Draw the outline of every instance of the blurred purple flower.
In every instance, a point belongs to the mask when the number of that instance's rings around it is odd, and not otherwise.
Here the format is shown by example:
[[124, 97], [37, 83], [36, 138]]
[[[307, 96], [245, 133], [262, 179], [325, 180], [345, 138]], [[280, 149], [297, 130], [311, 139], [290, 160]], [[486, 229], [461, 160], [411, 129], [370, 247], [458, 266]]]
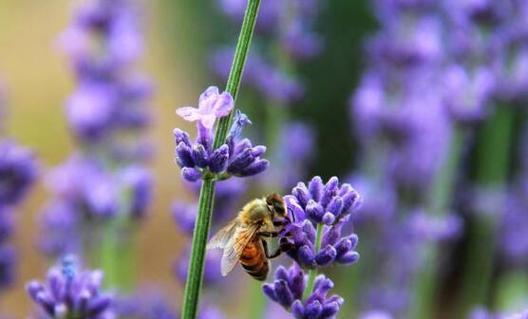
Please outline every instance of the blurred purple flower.
[[[220, 282], [224, 278], [221, 274], [220, 269], [221, 260], [222, 256], [220, 250], [216, 250], [212, 251], [207, 251], [205, 258], [204, 275], [203, 279], [206, 286], [214, 284]], [[188, 267], [190, 255], [190, 247], [187, 247], [178, 257], [173, 266], [174, 275], [181, 283], [185, 283], [187, 279]]]
[[134, 319], [179, 319], [179, 317], [174, 309], [170, 306], [168, 301], [158, 292], [144, 289], [142, 288], [140, 293], [129, 296], [120, 296], [115, 300], [114, 305], [115, 311], [118, 317]]
[[[138, 21], [140, 13], [132, 1], [124, 0], [112, 1], [96, 0], [78, 6], [75, 11], [73, 20], [67, 30], [60, 36], [59, 41], [63, 49], [70, 59], [78, 84], [77, 88], [67, 101], [65, 110], [71, 128], [81, 148], [97, 149], [97, 157], [92, 160], [119, 161], [124, 157], [119, 155], [136, 153], [137, 148], [144, 148], [145, 141], [137, 137], [151, 121], [148, 111], [148, 100], [152, 93], [151, 82], [131, 68], [142, 52], [142, 39]], [[127, 158], [126, 162], [140, 162], [145, 159], [139, 156], [135, 158]], [[124, 139], [124, 135], [136, 137]], [[88, 157], [93, 154], [84, 154]]]
[[463, 228], [462, 219], [458, 216], [453, 214], [444, 216], [434, 216], [433, 214], [422, 211], [418, 211], [410, 214], [405, 220], [407, 225], [405, 226], [414, 237], [416, 242], [422, 242], [431, 241], [438, 242], [452, 240], [458, 237], [462, 232]]
[[52, 170], [45, 180], [48, 188], [52, 191], [53, 197], [44, 208], [40, 220], [41, 235], [38, 245], [46, 255], [60, 256], [66, 253], [79, 252], [87, 242], [92, 242], [98, 234], [91, 227], [102, 221], [124, 214], [131, 219], [140, 219], [145, 215], [149, 204], [151, 200], [152, 178], [149, 172], [141, 165], [133, 164], [110, 171], [99, 163], [78, 154], [74, 154], [66, 162]]
[[146, 214], [148, 206], [151, 202], [152, 196], [153, 183], [152, 176], [148, 170], [141, 166], [128, 166], [120, 174], [120, 178], [125, 189], [129, 190], [131, 202], [130, 205], [130, 211], [131, 217], [138, 218], [142, 218]]
[[81, 84], [68, 100], [66, 106], [66, 111], [69, 123], [75, 132], [77, 136], [86, 139], [98, 139], [107, 134], [111, 127], [115, 111], [116, 95], [110, 86], [93, 83], [88, 84]]
[[9, 206], [18, 204], [25, 196], [29, 188], [33, 183], [37, 176], [37, 166], [35, 158], [30, 150], [20, 146], [9, 140], [2, 140], [0, 143], [0, 206]]
[[27, 291], [30, 297], [33, 301], [47, 316], [47, 318], [66, 318], [70, 317], [92, 319], [114, 318], [114, 315], [110, 308], [112, 304], [112, 297], [101, 290], [103, 274], [99, 271], [79, 271], [77, 263], [74, 257], [69, 256], [62, 259], [60, 267], [53, 267], [49, 272], [47, 278], [46, 283], [41, 283], [37, 281], [31, 281], [27, 286]]
[[494, 313], [490, 312], [483, 308], [477, 308], [472, 311], [468, 317], [468, 319], [524, 319], [528, 318], [528, 311], [523, 311], [515, 313], [507, 314]]
[[273, 164], [265, 175], [262, 176], [264, 183], [271, 185], [279, 185], [281, 189], [286, 189], [299, 180], [306, 178], [306, 174], [311, 161], [314, 157], [315, 133], [312, 127], [301, 122], [295, 121], [285, 123], [277, 139], [278, 144], [271, 160]]
[[85, 217], [96, 218], [106, 218], [115, 216], [119, 209], [119, 181], [99, 163], [74, 154], [68, 161], [52, 170], [46, 179], [47, 185], [54, 193], [57, 198], [71, 202], [73, 207], [78, 211], [81, 218]]
[[465, 68], [459, 65], [454, 65], [446, 69], [445, 74], [444, 86], [445, 90], [444, 98], [446, 105], [454, 120], [463, 123], [473, 123], [483, 120], [488, 114], [489, 101], [494, 92], [495, 86], [495, 76], [487, 69], [483, 67], [479, 68], [471, 73]]
[[0, 247], [0, 291], [10, 286], [14, 283], [17, 260], [16, 254], [13, 247], [3, 243]]
[[[263, 96], [273, 101], [279, 102], [282, 105], [298, 100], [303, 94], [304, 89], [300, 83], [295, 78], [279, 69], [273, 65], [257, 52], [253, 52], [249, 56], [245, 66], [244, 83], [251, 86]], [[210, 65], [217, 76], [226, 81], [229, 74], [229, 66], [232, 60], [234, 53], [233, 48], [221, 48], [216, 51], [211, 58]]]
[[334, 283], [323, 275], [320, 275], [316, 278], [313, 292], [303, 301], [303, 294], [307, 282], [306, 277], [302, 269], [298, 265], [294, 263], [289, 269], [279, 266], [275, 273], [275, 280], [271, 283], [263, 284], [263, 292], [272, 300], [291, 312], [293, 316], [298, 319], [326, 319], [335, 318], [343, 303], [344, 299], [337, 295], [327, 296], [329, 292], [333, 287]]
[[516, 184], [506, 197], [505, 203], [502, 207], [498, 207], [502, 214], [498, 216], [500, 219], [500, 234], [502, 253], [506, 258], [507, 263], [523, 267], [523, 265], [528, 264], [528, 237], [525, 232], [528, 226], [528, 215], [526, 212], [528, 208], [528, 203], [526, 195], [528, 194], [528, 183], [522, 180]]
[[220, 95], [218, 88], [214, 86], [211, 86], [204, 91], [200, 96], [198, 108], [188, 107], [182, 107], [176, 110], [177, 114], [187, 121], [199, 121], [206, 129], [212, 129], [217, 119], [228, 115], [234, 107], [234, 101], [232, 96], [227, 92], [222, 92]]
[[[259, 10], [259, 19], [257, 19], [257, 24], [256, 26], [258, 31], [268, 31], [276, 27], [279, 19], [280, 11], [282, 6], [281, 1], [272, 0], [270, 1], [266, 1], [261, 3]], [[241, 22], [246, 8], [247, 1], [243, 0], [219, 0], [219, 5], [223, 12], [237, 24]]]
[[360, 314], [359, 319], [393, 319], [393, 315], [392, 317], [389, 313], [382, 311], [373, 310]]
[[78, 150], [65, 162], [53, 170], [45, 180], [53, 196], [45, 208], [40, 221], [41, 233], [40, 248], [47, 254], [56, 256], [90, 249], [98, 233], [95, 229], [109, 219], [123, 214], [130, 219], [139, 219], [145, 215], [151, 198], [152, 178], [144, 163], [153, 151], [142, 134], [151, 119], [148, 111], [152, 89], [151, 82], [133, 67], [143, 50], [140, 22], [141, 11], [132, 0], [95, 0], [76, 6], [70, 25], [59, 38], [59, 44], [69, 58], [78, 86], [65, 103], [65, 112], [72, 132], [78, 145]]
[[379, 223], [383, 224], [392, 219], [397, 213], [398, 199], [394, 189], [390, 187], [386, 187], [382, 189], [379, 185], [375, 185], [375, 181], [362, 175], [356, 175], [349, 179], [350, 184], [353, 184], [355, 188], [361, 196], [362, 200], [360, 206], [355, 213], [351, 216], [353, 224], [356, 226], [371, 222]]
[[14, 248], [9, 244], [9, 240], [13, 232], [13, 207], [21, 202], [36, 179], [38, 170], [36, 160], [31, 151], [23, 147], [16, 144], [9, 139], [0, 140], [0, 292], [11, 285], [15, 279], [15, 275], [17, 259]]
[[37, 244], [39, 249], [47, 256], [62, 256], [66, 254], [70, 254], [81, 250], [82, 238], [79, 233], [81, 229], [82, 216], [76, 210], [69, 201], [62, 201], [58, 200], [47, 204], [41, 213], [38, 220], [41, 235]]
[[387, 63], [392, 66], [406, 66], [410, 67], [419, 66], [430, 63], [438, 63], [442, 58], [444, 53], [442, 49], [442, 23], [438, 17], [434, 16], [423, 15], [414, 17], [414, 19], [389, 19], [382, 21], [383, 25], [383, 31], [379, 33], [368, 42], [368, 49], [369, 55], [374, 63], [380, 64]]
[[290, 56], [294, 57], [299, 60], [304, 60], [312, 58], [318, 55], [322, 51], [323, 47], [322, 41], [320, 37], [317, 33], [308, 30], [302, 25], [300, 21], [294, 21], [288, 25], [281, 40], [282, 45]]

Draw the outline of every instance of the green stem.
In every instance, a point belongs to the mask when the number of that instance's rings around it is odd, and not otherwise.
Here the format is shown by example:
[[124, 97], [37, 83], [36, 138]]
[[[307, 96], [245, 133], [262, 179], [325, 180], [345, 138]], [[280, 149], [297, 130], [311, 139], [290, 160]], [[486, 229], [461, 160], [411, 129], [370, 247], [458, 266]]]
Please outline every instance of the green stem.
[[[496, 245], [495, 239], [496, 235], [496, 211], [480, 211], [468, 227], [469, 238], [467, 259], [464, 264], [463, 280], [461, 288], [460, 304], [458, 308], [460, 317], [464, 317], [475, 305], [485, 305], [489, 300], [489, 291], [493, 269], [494, 256]], [[514, 111], [507, 106], [499, 106], [496, 113], [483, 128], [481, 133], [477, 156], [478, 156], [476, 176], [476, 181], [479, 186], [485, 189], [500, 190], [508, 177], [513, 130]]]
[[[203, 279], [205, 252], [206, 244], [211, 222], [214, 196], [215, 190], [215, 182], [212, 177], [206, 176], [203, 180], [199, 197], [197, 217], [193, 234], [191, 253], [189, 263], [187, 279], [184, 291], [184, 296], [182, 310], [182, 319], [196, 319], [201, 287]], [[260, 4], [260, 0], [249, 0], [245, 13], [230, 72], [226, 87], [226, 91], [230, 93], [236, 101], [240, 84], [252, 37]], [[231, 123], [233, 111], [228, 116], [221, 118], [217, 126], [214, 143], [214, 148], [217, 148], [225, 142]]]
[[132, 292], [135, 284], [137, 260], [136, 255], [135, 228], [127, 215], [112, 222], [108, 222], [103, 226], [103, 230], [100, 255], [101, 261], [101, 267], [105, 273], [105, 285], [110, 288], [114, 289], [118, 289], [122, 292]]
[[118, 289], [123, 292], [132, 292], [134, 288], [136, 276], [136, 265], [137, 261], [136, 256], [135, 236], [136, 226], [130, 215], [131, 189], [123, 189], [120, 199], [120, 205], [121, 209], [118, 213], [116, 218], [111, 220], [105, 221], [99, 225], [101, 233], [100, 235], [99, 256], [102, 270], [105, 272], [105, 285], [113, 289]]
[[[430, 212], [436, 216], [443, 216], [448, 210], [453, 196], [454, 186], [457, 173], [462, 153], [463, 144], [465, 135], [462, 128], [456, 126], [452, 134], [450, 146], [447, 155], [441, 168], [435, 178], [428, 200], [428, 205]], [[434, 313], [433, 307], [438, 287], [437, 268], [438, 263], [439, 247], [434, 244], [424, 247], [424, 260], [421, 271], [415, 279], [415, 295], [413, 304], [415, 305], [411, 310], [411, 314], [410, 318], [431, 318]]]
[[[260, 4], [260, 0], [249, 0], [245, 13], [232, 64], [226, 87], [226, 91], [230, 93], [236, 102], [243, 72], [253, 35]], [[221, 118], [218, 124], [215, 137], [214, 148], [217, 148], [223, 144], [227, 136], [231, 123], [232, 117], [234, 112], [231, 112], [228, 116]]]
[[203, 180], [199, 198], [197, 219], [196, 219], [192, 242], [192, 248], [189, 263], [188, 272], [184, 295], [182, 314], [182, 319], [196, 319], [200, 290], [202, 285], [203, 277], [205, 253], [205, 249], [211, 221], [214, 195], [215, 191], [215, 183], [213, 179], [209, 178]]
[[[310, 295], [313, 291], [315, 283], [315, 279], [318, 273], [317, 267], [313, 269], [310, 269], [308, 277], [308, 281], [304, 291], [303, 294], [303, 300], [306, 300]], [[322, 224], [318, 224], [317, 229], [317, 231], [315, 243], [315, 251], [317, 252], [320, 250], [321, 246], [323, 230], [323, 226]]]

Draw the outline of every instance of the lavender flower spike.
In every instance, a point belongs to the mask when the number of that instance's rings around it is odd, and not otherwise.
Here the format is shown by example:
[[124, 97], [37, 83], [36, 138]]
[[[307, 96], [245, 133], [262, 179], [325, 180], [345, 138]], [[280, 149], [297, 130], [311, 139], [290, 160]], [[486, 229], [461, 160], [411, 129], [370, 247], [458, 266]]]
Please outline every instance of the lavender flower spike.
[[[281, 240], [289, 243], [292, 248], [288, 250], [287, 254], [305, 268], [314, 268], [328, 266], [334, 263], [345, 264], [351, 264], [359, 260], [359, 255], [355, 250], [359, 238], [354, 234], [342, 237], [342, 227], [349, 221], [351, 212], [359, 206], [360, 200], [359, 194], [348, 184], [339, 185], [338, 177], [332, 177], [325, 185], [320, 177], [314, 177], [308, 184], [300, 183], [292, 189], [292, 195], [285, 196], [285, 200], [293, 221], [286, 228]], [[317, 227], [322, 227], [320, 249], [317, 249]]]
[[29, 188], [37, 176], [37, 166], [34, 156], [30, 150], [19, 146], [8, 139], [0, 141], [0, 206], [9, 206], [18, 204], [23, 199]]
[[270, 284], [264, 284], [263, 289], [264, 293], [273, 301], [279, 304], [292, 313], [295, 318], [300, 319], [330, 319], [335, 317], [344, 301], [340, 296], [336, 295], [329, 297], [327, 295], [334, 285], [332, 281], [323, 275], [319, 275], [316, 280], [313, 292], [303, 301], [302, 296], [307, 283], [306, 277], [302, 269], [297, 266], [297, 264], [293, 264], [288, 270], [280, 265], [275, 274], [275, 281]]
[[[261, 157], [266, 151], [266, 146], [253, 146], [249, 139], [238, 140], [244, 127], [251, 123], [248, 117], [244, 114], [240, 112], [236, 112], [233, 124], [226, 139], [226, 143], [213, 150], [213, 143], [214, 135], [213, 128], [216, 115], [212, 115], [213, 123], [205, 123], [200, 120], [197, 124], [197, 135], [196, 140], [192, 142], [188, 133], [176, 128], [174, 132], [176, 144], [176, 162], [181, 168], [182, 177], [187, 181], [194, 182], [208, 174], [213, 174], [217, 180], [223, 180], [233, 176], [245, 177], [255, 175], [261, 173], [269, 166], [269, 162]], [[214, 105], [223, 104], [217, 100], [223, 100], [214, 87], [209, 87], [202, 95], [200, 99], [202, 104]], [[210, 107], [211, 110], [216, 107]], [[215, 101], [211, 101], [214, 97]], [[209, 114], [205, 117], [209, 118]]]
[[48, 274], [47, 281], [45, 284], [35, 281], [30, 282], [27, 286], [27, 291], [32, 300], [37, 304], [47, 318], [53, 319], [58, 318], [101, 319], [112, 319], [116, 317], [110, 309], [112, 302], [112, 298], [108, 295], [101, 292], [101, 288], [103, 275], [101, 271], [88, 271], [78, 272], [76, 260], [73, 256], [67, 256], [61, 261], [61, 266], [52, 268]]
[[199, 108], [189, 107], [182, 107], [176, 110], [177, 114], [187, 121], [200, 121], [203, 126], [209, 129], [213, 128], [216, 119], [228, 115], [234, 107], [234, 101], [232, 96], [227, 92], [222, 92], [220, 95], [218, 88], [214, 86], [210, 86], [201, 95], [199, 99]]

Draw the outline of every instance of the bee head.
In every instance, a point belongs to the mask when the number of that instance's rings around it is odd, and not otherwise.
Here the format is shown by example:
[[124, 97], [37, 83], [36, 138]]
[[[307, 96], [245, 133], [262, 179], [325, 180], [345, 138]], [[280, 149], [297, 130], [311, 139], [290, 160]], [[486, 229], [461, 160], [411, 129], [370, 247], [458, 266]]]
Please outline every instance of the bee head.
[[288, 214], [287, 213], [285, 206], [284, 201], [281, 195], [274, 193], [275, 194], [271, 194], [266, 197], [266, 201], [268, 208], [271, 212], [280, 216], [284, 217]]

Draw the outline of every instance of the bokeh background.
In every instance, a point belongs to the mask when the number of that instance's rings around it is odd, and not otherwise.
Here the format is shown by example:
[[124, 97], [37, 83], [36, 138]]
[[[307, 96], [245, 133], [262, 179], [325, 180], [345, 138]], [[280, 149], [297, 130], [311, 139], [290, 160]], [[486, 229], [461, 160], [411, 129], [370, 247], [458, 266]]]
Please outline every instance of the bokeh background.
[[[209, 85], [225, 86], [223, 81], [211, 69], [211, 56], [215, 49], [224, 45], [233, 45], [239, 28], [220, 11], [218, 2], [213, 0], [194, 0], [184, 1], [152, 0], [142, 2], [141, 17], [145, 34], [145, 50], [139, 68], [152, 79], [155, 91], [152, 102], [153, 121], [148, 133], [156, 153], [150, 163], [154, 173], [154, 196], [149, 211], [138, 232], [138, 281], [149, 287], [160, 287], [171, 301], [179, 305], [183, 286], [173, 277], [172, 264], [188, 241], [173, 222], [171, 207], [174, 200], [192, 201], [196, 198], [182, 183], [179, 170], [174, 160], [173, 128], [179, 127], [191, 130], [193, 126], [174, 115], [176, 107], [196, 104], [198, 95]], [[42, 183], [46, 170], [63, 162], [75, 146], [63, 110], [65, 100], [75, 86], [67, 60], [58, 47], [56, 39], [69, 23], [73, 9], [80, 1], [58, 0], [43, 1], [31, 0], [5, 0], [0, 2], [0, 79], [6, 88], [8, 111], [4, 120], [6, 134], [34, 151], [38, 158], [40, 169], [38, 182], [16, 213], [16, 232], [12, 240], [19, 254], [17, 281], [6, 293], [0, 294], [0, 310], [19, 319], [28, 315], [32, 306], [24, 287], [27, 280], [43, 277], [51, 261], [42, 256], [36, 248], [39, 235], [37, 216], [49, 196]], [[371, 57], [365, 48], [366, 40], [382, 27], [391, 28], [376, 21], [372, 2], [365, 0], [350, 1], [334, 0], [320, 3], [312, 27], [322, 40], [322, 50], [314, 57], [296, 64], [295, 73], [304, 85], [304, 97], [292, 103], [288, 111], [288, 118], [309, 124], [315, 133], [313, 151], [303, 173], [305, 177], [319, 175], [326, 179], [334, 175], [353, 181], [365, 162], [364, 146], [351, 118], [350, 101], [368, 65], [380, 57]], [[434, 313], [440, 318], [459, 318], [449, 311], [455, 307], [456, 283], [461, 280], [463, 264], [468, 255], [468, 234], [459, 236], [441, 254], [442, 277]], [[232, 296], [218, 301], [230, 318], [247, 318], [252, 310], [245, 289], [234, 289], [251, 287], [251, 291], [258, 291], [258, 285], [237, 272]], [[243, 83], [239, 106], [254, 119], [254, 124], [247, 132], [262, 144], [267, 141], [258, 120], [266, 106], [261, 96], [251, 97], [249, 85]], [[358, 285], [354, 294], [346, 286], [337, 284], [337, 290], [352, 306], [362, 303], [360, 293], [367, 288], [356, 282], [366, 270], [345, 269], [333, 269], [333, 273], [341, 278], [351, 278]], [[374, 245], [391, 245], [390, 238], [376, 239], [374, 230], [368, 237], [369, 243], [357, 250], [373, 264], [385, 252]], [[462, 190], [474, 169], [474, 160], [470, 160], [460, 167], [462, 183], [452, 183]], [[452, 202], [465, 209], [465, 197], [454, 193]], [[476, 142], [470, 138], [465, 154], [473, 154]], [[497, 262], [494, 266], [494, 278], [507, 267]], [[516, 162], [512, 159], [509, 179], [514, 181]], [[370, 194], [369, 200], [375, 203], [378, 197], [385, 199], [384, 194]], [[458, 214], [464, 225], [473, 218]], [[520, 137], [522, 121], [517, 121], [515, 130]], [[247, 199], [257, 195], [249, 190], [242, 198]], [[477, 135], [481, 123], [477, 123], [471, 136]], [[525, 301], [528, 289], [519, 293]], [[256, 187], [258, 193], [271, 186]], [[349, 307], [346, 313], [350, 316], [356, 311]], [[520, 138], [516, 138], [512, 148], [516, 149]], [[394, 318], [407, 318], [399, 312]], [[282, 117], [280, 109], [273, 116]], [[519, 111], [518, 117], [525, 116], [524, 111]], [[491, 286], [498, 289], [496, 280]]]

